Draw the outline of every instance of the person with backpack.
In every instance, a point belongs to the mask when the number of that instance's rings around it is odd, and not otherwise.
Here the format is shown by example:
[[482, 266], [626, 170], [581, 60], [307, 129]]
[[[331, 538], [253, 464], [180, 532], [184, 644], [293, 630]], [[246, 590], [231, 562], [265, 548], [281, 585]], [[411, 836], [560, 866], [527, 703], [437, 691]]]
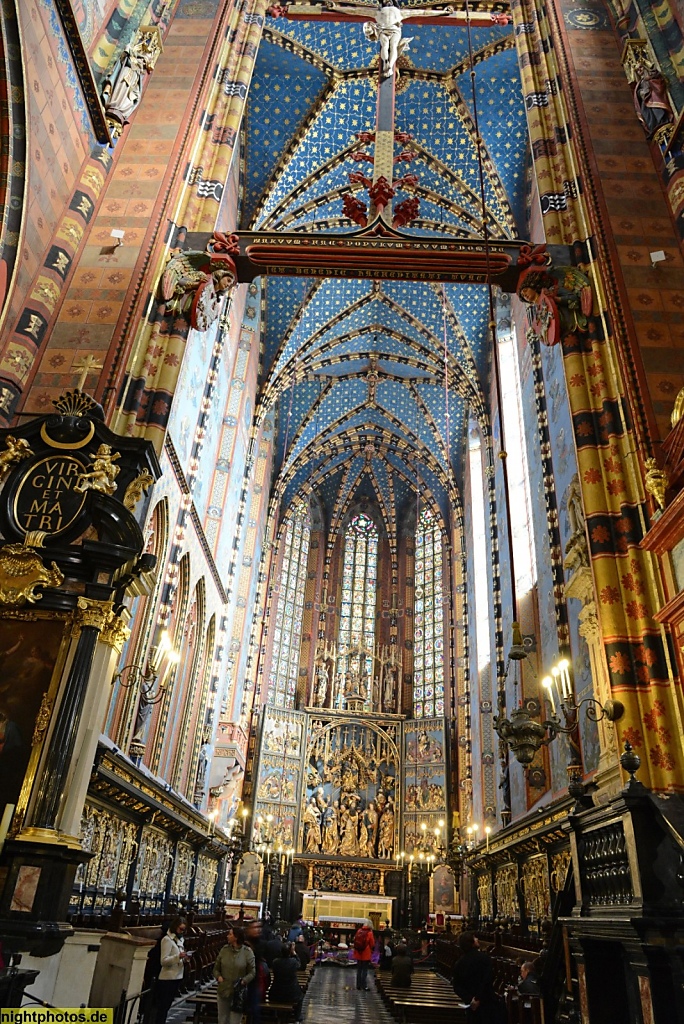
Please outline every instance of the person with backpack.
[[155, 986], [156, 1024], [166, 1024], [166, 1019], [174, 999], [178, 993], [183, 976], [185, 963], [190, 955], [184, 949], [184, 936], [187, 926], [184, 918], [177, 917], [172, 920], [166, 933], [161, 940], [160, 949], [160, 967], [159, 976]]
[[357, 977], [356, 986], [357, 990], [369, 991], [368, 980], [368, 972], [375, 943], [371, 922], [367, 919], [355, 934], [353, 945], [353, 955], [357, 963]]

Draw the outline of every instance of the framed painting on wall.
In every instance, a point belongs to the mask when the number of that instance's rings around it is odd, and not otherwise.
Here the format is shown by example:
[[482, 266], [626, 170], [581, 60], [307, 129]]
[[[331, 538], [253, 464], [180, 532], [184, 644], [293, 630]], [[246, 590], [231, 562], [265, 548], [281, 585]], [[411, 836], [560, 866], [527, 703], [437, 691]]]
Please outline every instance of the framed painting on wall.
[[[26, 801], [42, 744], [49, 722], [69, 638], [65, 633], [65, 620], [27, 611], [25, 618], [0, 619], [0, 819], [7, 804], [16, 805]], [[20, 802], [20, 796], [25, 779], [27, 787]]]
[[252, 853], [247, 853], [240, 864], [233, 884], [233, 899], [244, 901], [259, 901], [263, 879], [263, 865], [257, 856]]

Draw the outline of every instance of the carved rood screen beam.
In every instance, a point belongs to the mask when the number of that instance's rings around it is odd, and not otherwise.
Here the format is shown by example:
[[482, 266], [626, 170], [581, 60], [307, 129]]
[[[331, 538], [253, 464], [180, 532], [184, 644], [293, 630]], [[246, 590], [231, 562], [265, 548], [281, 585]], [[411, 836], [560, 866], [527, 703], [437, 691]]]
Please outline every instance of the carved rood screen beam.
[[[290, 232], [236, 232], [225, 239], [226, 249], [234, 261], [238, 282], [248, 282], [261, 275], [286, 276], [365, 278], [480, 284], [490, 282], [509, 292], [515, 292], [520, 273], [520, 256], [531, 249], [529, 243], [520, 241], [468, 240], [417, 238], [389, 228], [376, 222], [368, 228], [342, 235]], [[184, 245], [191, 250], [206, 251], [209, 244], [215, 245], [211, 236], [203, 233], [188, 233]], [[568, 249], [560, 246], [547, 246], [554, 263], [568, 263]]]

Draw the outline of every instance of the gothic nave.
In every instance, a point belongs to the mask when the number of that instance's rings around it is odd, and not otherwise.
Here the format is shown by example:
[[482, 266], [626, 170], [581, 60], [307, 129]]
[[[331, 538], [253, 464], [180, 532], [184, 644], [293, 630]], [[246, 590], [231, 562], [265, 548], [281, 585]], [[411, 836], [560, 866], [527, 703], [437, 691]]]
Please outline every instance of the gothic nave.
[[[684, 365], [684, 12], [680, 0], [476, 0], [264, 4], [264, 0], [5, 0], [1, 6], [0, 458], [0, 1005], [120, 1007], [120, 1024], [144, 1019], [145, 959], [163, 926], [182, 913], [191, 951], [179, 992], [203, 986], [234, 919], [285, 926], [303, 917], [310, 943], [342, 958], [364, 918], [406, 943], [437, 1008], [459, 954], [458, 933], [473, 930], [497, 963], [497, 990], [516, 985], [518, 964], [534, 955], [542, 996], [534, 1012], [553, 1022], [664, 1024], [684, 1018]], [[397, 1020], [413, 1018], [385, 992], [384, 1005]]]

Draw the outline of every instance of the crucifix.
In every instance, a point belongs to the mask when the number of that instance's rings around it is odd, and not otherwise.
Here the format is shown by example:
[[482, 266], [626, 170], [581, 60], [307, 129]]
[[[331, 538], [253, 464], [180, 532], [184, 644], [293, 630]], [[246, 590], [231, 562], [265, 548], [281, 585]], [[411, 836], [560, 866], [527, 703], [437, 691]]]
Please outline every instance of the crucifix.
[[77, 385], [76, 386], [77, 390], [83, 391], [88, 375], [91, 371], [101, 370], [103, 367], [102, 363], [98, 362], [97, 358], [91, 354], [89, 354], [72, 363], [72, 369], [80, 371]]
[[[451, 8], [436, 9], [419, 7], [400, 8], [395, 0], [381, 0], [378, 6], [361, 3], [338, 3], [333, 0], [328, 0], [326, 6], [335, 12], [355, 18], [368, 16], [374, 11], [373, 20], [363, 21], [363, 31], [367, 38], [378, 42], [380, 51], [376, 124], [374, 133], [361, 133], [358, 137], [363, 141], [374, 141], [373, 172], [372, 181], [361, 172], [350, 175], [350, 181], [362, 184], [367, 188], [371, 202], [370, 212], [367, 218], [364, 204], [350, 194], [345, 204], [345, 212], [364, 227], [378, 217], [390, 227], [407, 223], [417, 215], [418, 201], [414, 198], [399, 203], [393, 214], [391, 201], [400, 187], [417, 183], [417, 178], [408, 175], [399, 181], [394, 181], [394, 143], [408, 141], [410, 137], [395, 131], [395, 109], [396, 67], [399, 56], [406, 51], [412, 38], [402, 38], [402, 24], [409, 18], [443, 17], [451, 12]], [[404, 151], [397, 159], [413, 160], [413, 154]], [[370, 161], [370, 157], [362, 153], [356, 155], [355, 159]]]

